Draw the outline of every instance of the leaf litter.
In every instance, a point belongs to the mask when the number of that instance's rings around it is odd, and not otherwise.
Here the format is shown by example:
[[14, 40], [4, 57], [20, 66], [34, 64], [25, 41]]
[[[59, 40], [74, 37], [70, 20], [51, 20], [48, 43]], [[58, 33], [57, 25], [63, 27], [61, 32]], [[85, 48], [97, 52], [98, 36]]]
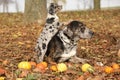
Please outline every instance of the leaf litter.
[[120, 38], [120, 9], [116, 9], [118, 10], [108, 10], [84, 11], [78, 12], [80, 11], [72, 12], [63, 12], [59, 14], [60, 20], [63, 22], [67, 23], [72, 20], [78, 20], [83, 22], [90, 28], [95, 32], [95, 34], [93, 38], [88, 40], [82, 40], [82, 38], [79, 42], [78, 47], [77, 53], [78, 52], [77, 56], [84, 58], [89, 60], [89, 64], [90, 64], [95, 68], [95, 72], [94, 73], [90, 73], [82, 72], [80, 66], [81, 68], [82, 63], [74, 64], [75, 63], [66, 62], [67, 66], [68, 66], [68, 70], [65, 72], [60, 73], [54, 72], [48, 69], [43, 73], [38, 72], [34, 71], [34, 69], [29, 71], [19, 70], [17, 66], [19, 62], [24, 61], [32, 61], [33, 55], [35, 54], [34, 49], [36, 42], [37, 39], [43, 27], [43, 25], [39, 25], [38, 23], [33, 23], [26, 25], [23, 22], [23, 14], [19, 13], [20, 14], [0, 14], [0, 40], [0, 55], [1, 53], [0, 60], [0, 78], [4, 78], [8, 80], [15, 80], [18, 78], [28, 80], [78, 80], [120, 80], [120, 68], [119, 70], [109, 74], [105, 73], [103, 67], [105, 66], [109, 66], [113, 63], [116, 63], [120, 65]]

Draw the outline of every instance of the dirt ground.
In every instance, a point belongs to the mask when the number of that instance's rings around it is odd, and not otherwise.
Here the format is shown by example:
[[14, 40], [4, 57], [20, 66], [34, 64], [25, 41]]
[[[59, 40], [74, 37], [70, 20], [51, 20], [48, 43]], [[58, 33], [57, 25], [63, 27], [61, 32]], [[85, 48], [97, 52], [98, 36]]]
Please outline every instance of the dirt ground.
[[[54, 72], [48, 69], [43, 73], [39, 72], [35, 72], [34, 69], [28, 70], [25, 76], [20, 76], [20, 75], [16, 73], [20, 71], [19, 70], [17, 66], [19, 62], [24, 61], [31, 61], [33, 57], [34, 53], [35, 55], [34, 49], [36, 42], [37, 38], [38, 38], [43, 26], [44, 25], [39, 25], [38, 23], [34, 23], [26, 25], [23, 22], [23, 14], [20, 13], [16, 14], [0, 14], [0, 68], [4, 69], [6, 73], [2, 74], [1, 70], [0, 73], [0, 77], [3, 76], [7, 80], [15, 80], [18, 78], [24, 78], [24, 80], [120, 80], [120, 69], [111, 73], [106, 73], [103, 69], [103, 67], [112, 65], [112, 63], [116, 63], [120, 65], [120, 53], [117, 52], [120, 48], [120, 9], [115, 10], [89, 11], [84, 11], [78, 12], [80, 11], [72, 12], [61, 12], [59, 15], [61, 22], [65, 22], [67, 23], [72, 20], [77, 20], [81, 21], [87, 25], [90, 29], [94, 31], [95, 34], [92, 39], [86, 40], [81, 39], [78, 44], [78, 51], [77, 49], [78, 54], [77, 55], [82, 58], [88, 59], [89, 61], [88, 63], [92, 65], [95, 69], [96, 70], [92, 73], [85, 72], [85, 73], [81, 71], [81, 67], [82, 63], [76, 64], [68, 62], [64, 63], [68, 66], [68, 70], [65, 72], [60, 73]], [[48, 64], [49, 67], [52, 64]], [[102, 66], [99, 65], [102, 64]], [[29, 77], [32, 76], [32, 78]]]

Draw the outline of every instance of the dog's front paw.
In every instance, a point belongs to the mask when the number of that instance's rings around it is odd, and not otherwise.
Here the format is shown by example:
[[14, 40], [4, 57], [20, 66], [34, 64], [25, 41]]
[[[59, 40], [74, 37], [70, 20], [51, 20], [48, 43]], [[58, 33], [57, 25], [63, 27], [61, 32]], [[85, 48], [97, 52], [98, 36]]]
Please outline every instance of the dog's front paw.
[[38, 63], [42, 62], [43, 60], [43, 58], [40, 53], [38, 54], [37, 52], [34, 56], [34, 61]]
[[69, 61], [75, 63], [84, 63], [89, 62], [89, 60], [77, 57], [78, 56], [74, 56], [70, 58]]

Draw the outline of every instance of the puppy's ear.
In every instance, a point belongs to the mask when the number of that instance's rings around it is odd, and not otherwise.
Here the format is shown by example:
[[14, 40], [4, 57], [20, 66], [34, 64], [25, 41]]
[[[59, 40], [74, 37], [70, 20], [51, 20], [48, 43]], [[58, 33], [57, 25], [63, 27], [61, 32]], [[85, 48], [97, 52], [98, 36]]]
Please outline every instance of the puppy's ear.
[[48, 10], [48, 13], [52, 15], [54, 14], [54, 3], [51, 3]]

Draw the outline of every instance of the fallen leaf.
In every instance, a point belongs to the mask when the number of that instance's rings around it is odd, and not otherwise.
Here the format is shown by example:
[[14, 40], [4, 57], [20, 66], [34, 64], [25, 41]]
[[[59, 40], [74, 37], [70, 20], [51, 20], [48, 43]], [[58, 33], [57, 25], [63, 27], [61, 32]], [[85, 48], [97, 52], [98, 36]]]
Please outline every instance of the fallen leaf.
[[6, 65], [10, 62], [8, 60], [4, 60], [2, 63], [2, 65]]
[[95, 76], [95, 77], [90, 80], [103, 80], [101, 76]]
[[27, 48], [30, 48], [32, 46], [30, 45], [26, 45]]
[[77, 71], [73, 70], [67, 70], [66, 73], [69, 74], [77, 74]]
[[16, 80], [23, 80], [25, 78], [16, 78]]
[[17, 35], [20, 36], [22, 35], [21, 32], [17, 32]]
[[29, 72], [28, 70], [23, 70], [19, 76], [20, 77], [22, 78], [27, 76]]
[[81, 49], [83, 50], [87, 49], [83, 46], [81, 46]]
[[118, 57], [120, 57], [120, 48], [118, 51], [118, 55], [117, 53]]
[[0, 69], [0, 75], [5, 74], [6, 70], [5, 70], [1, 68]]
[[85, 78], [82, 74], [77, 80], [85, 80]]
[[13, 38], [18, 38], [19, 36], [15, 34], [13, 34]]
[[33, 43], [31, 41], [27, 40], [26, 43]]
[[26, 43], [20, 42], [17, 43], [20, 45], [22, 45]]
[[45, 73], [46, 71], [46, 69], [42, 69], [37, 68], [33, 69], [33, 72], [38, 72]]

